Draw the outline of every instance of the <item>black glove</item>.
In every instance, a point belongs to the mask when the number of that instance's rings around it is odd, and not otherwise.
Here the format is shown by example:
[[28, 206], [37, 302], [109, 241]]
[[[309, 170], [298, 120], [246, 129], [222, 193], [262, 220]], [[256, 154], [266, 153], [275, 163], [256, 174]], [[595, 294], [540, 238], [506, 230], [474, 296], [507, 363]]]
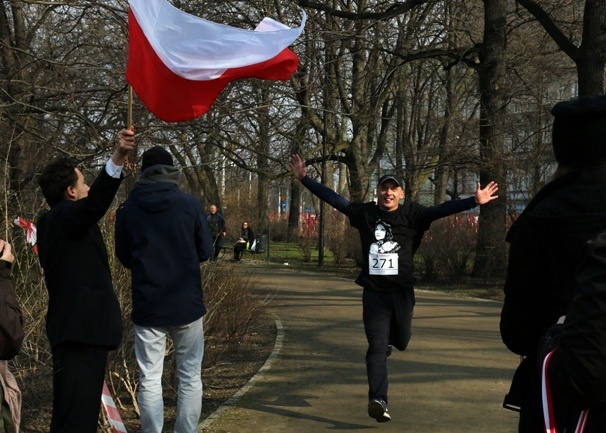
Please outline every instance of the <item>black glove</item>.
[[559, 344], [559, 342], [563, 326], [563, 324], [556, 324], [551, 327], [548, 330], [540, 341], [538, 348], [538, 356], [539, 368], [542, 369], [542, 365], [545, 358], [552, 350], [556, 349]]

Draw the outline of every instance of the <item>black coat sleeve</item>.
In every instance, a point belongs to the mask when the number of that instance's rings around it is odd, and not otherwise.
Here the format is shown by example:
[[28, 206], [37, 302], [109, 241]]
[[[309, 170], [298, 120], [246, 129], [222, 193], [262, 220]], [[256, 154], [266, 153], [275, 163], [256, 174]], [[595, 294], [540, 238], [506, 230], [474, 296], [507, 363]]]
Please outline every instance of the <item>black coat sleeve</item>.
[[575, 397], [585, 405], [591, 405], [602, 403], [606, 398], [606, 232], [586, 243], [578, 269], [577, 278], [572, 301], [567, 312], [564, 324], [561, 328], [558, 347], [553, 358], [553, 368], [559, 374], [567, 377], [574, 392], [578, 393]]
[[342, 213], [346, 213], [346, 210], [349, 205], [349, 201], [341, 196], [331, 189], [312, 179], [308, 176], [304, 176], [301, 180], [302, 185], [306, 187], [311, 192], [323, 201], [327, 203]]
[[533, 228], [524, 218], [519, 218], [508, 234], [508, 239], [510, 243], [508, 264], [504, 290], [504, 304], [501, 312], [500, 329], [502, 339], [506, 346], [514, 353], [525, 356], [535, 355], [539, 341], [550, 325], [554, 324], [555, 320], [551, 321], [547, 318], [545, 294], [540, 289], [545, 286], [544, 277], [537, 269], [536, 258], [544, 254], [542, 242], [533, 234]]

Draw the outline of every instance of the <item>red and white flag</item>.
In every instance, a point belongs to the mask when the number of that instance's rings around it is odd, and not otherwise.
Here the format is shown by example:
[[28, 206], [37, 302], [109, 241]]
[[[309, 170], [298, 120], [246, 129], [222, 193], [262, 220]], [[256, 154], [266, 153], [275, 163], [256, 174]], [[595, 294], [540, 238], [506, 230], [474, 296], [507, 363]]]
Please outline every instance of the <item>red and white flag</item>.
[[112, 433], [128, 433], [115, 404], [108, 387], [104, 380], [102, 391], [101, 401], [106, 413], [112, 429]]
[[19, 216], [13, 220], [16, 226], [24, 228], [26, 231], [26, 238], [27, 242], [31, 244], [35, 254], [38, 254], [37, 239], [37, 229], [35, 225], [30, 221], [28, 221], [23, 218]]
[[155, 116], [165, 121], [174, 122], [191, 120], [206, 113], [219, 94], [229, 82], [243, 78], [257, 78], [271, 80], [288, 80], [298, 67], [298, 57], [288, 48], [302, 32], [306, 19], [304, 11], [301, 25], [296, 28], [290, 28], [270, 18], [264, 18], [254, 31], [236, 28], [206, 20], [181, 11], [164, 0], [129, 0], [129, 45], [126, 78], [139, 98]]

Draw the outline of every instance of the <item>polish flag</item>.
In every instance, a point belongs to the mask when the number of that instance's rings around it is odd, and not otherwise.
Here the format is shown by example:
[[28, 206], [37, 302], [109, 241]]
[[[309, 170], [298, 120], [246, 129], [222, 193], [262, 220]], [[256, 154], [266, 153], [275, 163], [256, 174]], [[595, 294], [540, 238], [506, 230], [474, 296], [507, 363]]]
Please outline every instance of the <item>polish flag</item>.
[[191, 120], [206, 113], [225, 86], [232, 81], [244, 78], [255, 78], [271, 80], [288, 80], [298, 67], [298, 57], [288, 48], [302, 32], [306, 19], [304, 11], [301, 25], [296, 28], [290, 28], [270, 18], [264, 18], [254, 31], [236, 28], [206, 20], [186, 13], [176, 8], [165, 0], [129, 0], [129, 42], [126, 78], [139, 98], [156, 117], [167, 122], [175, 122]]

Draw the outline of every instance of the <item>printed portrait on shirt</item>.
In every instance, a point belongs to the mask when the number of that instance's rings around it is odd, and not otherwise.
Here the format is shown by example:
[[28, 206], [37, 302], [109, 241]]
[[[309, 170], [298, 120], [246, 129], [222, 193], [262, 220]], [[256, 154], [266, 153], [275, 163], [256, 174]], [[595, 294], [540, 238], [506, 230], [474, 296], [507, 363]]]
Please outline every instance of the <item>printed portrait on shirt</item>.
[[400, 249], [400, 245], [395, 241], [394, 241], [392, 232], [391, 225], [379, 219], [375, 225], [375, 231], [374, 231], [376, 242], [372, 243], [370, 247], [370, 254], [384, 254], [395, 253]]

